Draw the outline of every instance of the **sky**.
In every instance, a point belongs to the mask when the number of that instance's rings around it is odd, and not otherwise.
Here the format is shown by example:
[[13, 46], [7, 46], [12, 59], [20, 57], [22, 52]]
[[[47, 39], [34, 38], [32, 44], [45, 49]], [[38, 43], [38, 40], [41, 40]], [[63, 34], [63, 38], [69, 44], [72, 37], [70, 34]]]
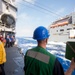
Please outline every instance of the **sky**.
[[34, 30], [39, 26], [43, 26], [47, 28], [49, 28], [49, 27], [53, 21], [54, 21], [65, 16], [71, 14], [69, 13], [75, 12], [75, 0], [16, 0], [16, 5], [18, 9], [17, 13], [16, 28], [16, 36], [27, 37], [32, 37], [33, 35]]

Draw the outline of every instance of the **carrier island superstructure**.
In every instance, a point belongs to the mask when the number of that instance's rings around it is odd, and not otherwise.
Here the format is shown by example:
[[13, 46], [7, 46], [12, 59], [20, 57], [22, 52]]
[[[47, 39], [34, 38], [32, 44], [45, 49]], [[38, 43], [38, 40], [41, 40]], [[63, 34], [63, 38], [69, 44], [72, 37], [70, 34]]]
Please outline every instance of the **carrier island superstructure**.
[[15, 29], [16, 25], [15, 27], [16, 23], [16, 15], [17, 9], [14, 3], [15, 3], [15, 0], [0, 0], [0, 35], [1, 33], [4, 37], [8, 34], [11, 34], [15, 36]]
[[75, 12], [74, 12], [70, 14], [65, 16], [65, 17], [62, 18], [55, 21], [50, 25], [49, 24], [49, 28], [50, 36], [49, 41], [63, 42], [71, 41], [75, 41]]

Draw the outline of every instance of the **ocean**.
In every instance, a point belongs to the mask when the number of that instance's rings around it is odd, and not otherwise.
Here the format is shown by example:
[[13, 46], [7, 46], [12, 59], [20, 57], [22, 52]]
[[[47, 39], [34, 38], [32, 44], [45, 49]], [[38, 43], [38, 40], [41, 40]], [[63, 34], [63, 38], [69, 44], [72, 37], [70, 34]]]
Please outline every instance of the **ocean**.
[[[65, 56], [66, 44], [62, 42], [58, 42], [48, 41], [48, 43], [46, 47], [47, 51], [51, 53], [57, 57], [62, 66], [64, 70], [64, 72], [69, 68], [70, 64], [70, 60], [66, 59]], [[34, 40], [30, 37], [17, 37], [16, 40], [17, 38], [17, 43], [18, 45], [17, 46], [22, 49], [21, 50], [20, 52], [24, 55], [25, 55], [26, 51], [29, 49], [37, 46], [37, 44], [36, 40]], [[75, 71], [73, 71], [72, 75], [75, 75]]]

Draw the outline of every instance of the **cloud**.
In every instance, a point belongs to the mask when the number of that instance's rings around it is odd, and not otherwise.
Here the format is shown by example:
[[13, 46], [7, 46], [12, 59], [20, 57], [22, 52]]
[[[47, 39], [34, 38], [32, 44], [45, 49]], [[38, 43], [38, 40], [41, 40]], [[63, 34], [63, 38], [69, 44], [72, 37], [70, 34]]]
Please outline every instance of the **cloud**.
[[21, 13], [18, 17], [18, 19], [16, 25], [16, 33], [17, 31], [16, 35], [19, 36], [24, 36], [29, 37], [27, 36], [32, 36], [34, 28], [32, 22], [33, 18], [28, 15], [25, 13]]
[[[18, 14], [17, 19], [16, 23], [17, 21], [16, 26], [16, 35], [19, 36], [24, 36], [28, 37], [26, 36], [30, 37], [31, 36], [32, 37], [33, 36], [33, 32], [36, 27], [41, 26], [39, 25], [45, 26], [49, 25], [49, 22], [51, 20], [47, 20], [48, 22], [41, 22], [44, 20], [45, 21], [46, 20], [44, 16], [43, 20], [41, 16], [40, 18], [39, 15], [37, 18], [32, 15], [28, 14], [24, 12], [23, 12], [19, 14]], [[47, 24], [46, 25], [46, 23], [47, 23]]]
[[16, 33], [16, 36], [21, 36], [28, 37], [32, 37], [33, 36], [33, 32], [32, 28], [28, 27], [27, 27], [20, 29], [20, 31]]
[[56, 14], [52, 14], [52, 16], [56, 16], [56, 19], [58, 15], [58, 18], [63, 16], [61, 15], [65, 12], [65, 8], [61, 8], [59, 9], [54, 13]]
[[17, 5], [18, 1], [19, 3], [23, 1], [21, 0], [16, 0], [15, 2]]
[[63, 12], [64, 14], [65, 8], [62, 8], [58, 10], [57, 9], [56, 14], [61, 15]]
[[18, 14], [17, 18], [19, 19], [17, 20], [23, 21], [24, 20], [25, 21], [30, 20], [30, 16], [25, 13], [20, 13], [22, 14]]

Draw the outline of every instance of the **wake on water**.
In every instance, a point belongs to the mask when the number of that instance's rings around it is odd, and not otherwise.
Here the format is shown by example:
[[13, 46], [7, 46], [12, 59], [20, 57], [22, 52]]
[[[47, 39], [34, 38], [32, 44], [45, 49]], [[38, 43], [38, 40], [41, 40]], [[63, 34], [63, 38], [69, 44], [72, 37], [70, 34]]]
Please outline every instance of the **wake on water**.
[[[70, 60], [66, 59], [65, 56], [65, 52], [66, 44], [62, 42], [55, 42], [52, 41], [48, 42], [46, 49], [49, 51], [47, 52], [49, 52], [56, 56], [62, 65], [64, 70], [64, 72], [68, 69], [70, 64]], [[31, 38], [25, 37], [17, 37], [18, 43], [18, 47], [21, 48], [21, 52], [24, 56], [26, 52], [26, 51], [31, 48], [34, 47], [38, 46], [37, 45], [37, 42]], [[71, 74], [74, 75], [75, 75], [75, 71]]]

